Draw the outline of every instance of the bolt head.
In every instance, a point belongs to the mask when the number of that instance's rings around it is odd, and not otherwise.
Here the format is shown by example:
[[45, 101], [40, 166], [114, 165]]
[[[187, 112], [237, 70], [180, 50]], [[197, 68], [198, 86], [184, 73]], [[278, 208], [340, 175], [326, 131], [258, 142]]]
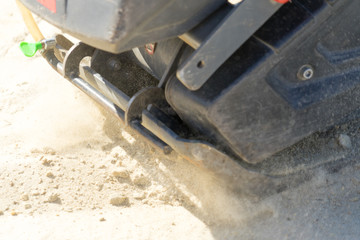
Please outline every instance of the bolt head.
[[314, 70], [312, 66], [308, 65], [305, 65], [301, 66], [297, 74], [298, 79], [305, 81], [305, 80], [309, 80], [313, 77], [314, 73]]
[[109, 70], [118, 71], [121, 69], [121, 64], [118, 60], [114, 59], [110, 59], [107, 63], [109, 68], [111, 69]]

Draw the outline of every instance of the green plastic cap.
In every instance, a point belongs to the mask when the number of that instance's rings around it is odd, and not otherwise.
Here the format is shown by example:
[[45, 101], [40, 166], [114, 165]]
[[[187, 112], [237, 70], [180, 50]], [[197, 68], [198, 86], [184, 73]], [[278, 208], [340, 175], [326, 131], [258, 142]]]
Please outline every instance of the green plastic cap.
[[20, 48], [24, 55], [28, 57], [30, 57], [34, 56], [37, 51], [43, 48], [41, 42], [31, 43], [25, 42], [21, 42], [20, 44]]

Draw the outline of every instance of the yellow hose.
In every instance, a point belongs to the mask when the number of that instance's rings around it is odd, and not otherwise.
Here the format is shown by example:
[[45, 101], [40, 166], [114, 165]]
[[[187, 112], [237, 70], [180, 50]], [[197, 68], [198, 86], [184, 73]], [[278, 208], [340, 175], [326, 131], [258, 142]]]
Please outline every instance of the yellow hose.
[[30, 11], [18, 0], [16, 0], [16, 2], [19, 8], [22, 15], [24, 21], [28, 29], [34, 40], [38, 42], [39, 41], [43, 39], [44, 39], [44, 37], [41, 32]]

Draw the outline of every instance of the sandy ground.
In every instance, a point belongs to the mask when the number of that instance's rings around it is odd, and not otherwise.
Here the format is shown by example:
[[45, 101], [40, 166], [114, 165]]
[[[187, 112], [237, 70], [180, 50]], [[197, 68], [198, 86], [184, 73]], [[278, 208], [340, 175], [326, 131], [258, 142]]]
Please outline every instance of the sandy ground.
[[[51, 69], [41, 57], [25, 58], [18, 48], [19, 41], [31, 40], [13, 1], [3, 1], [0, 13], [0, 138], [0, 239], [360, 239], [360, 164], [356, 159], [348, 166], [331, 173], [320, 170], [316, 177], [296, 188], [271, 196], [256, 203], [227, 190], [207, 173], [199, 170], [175, 154], [166, 157], [137, 138], [135, 133], [124, 127], [102, 111], [86, 96]], [[40, 28], [47, 29], [46, 23], [40, 21]]]

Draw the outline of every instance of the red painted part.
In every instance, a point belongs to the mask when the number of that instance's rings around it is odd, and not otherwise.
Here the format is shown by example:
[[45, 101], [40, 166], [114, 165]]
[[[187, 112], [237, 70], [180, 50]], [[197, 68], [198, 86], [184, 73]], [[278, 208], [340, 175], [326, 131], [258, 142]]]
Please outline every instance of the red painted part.
[[150, 55], [153, 55], [155, 51], [156, 45], [156, 43], [149, 43], [151, 44], [146, 44], [145, 47], [146, 52]]
[[56, 13], [56, 0], [36, 0], [40, 3], [51, 11], [51, 12]]
[[273, 0], [279, 3], [284, 4], [290, 1], [288, 0]]

